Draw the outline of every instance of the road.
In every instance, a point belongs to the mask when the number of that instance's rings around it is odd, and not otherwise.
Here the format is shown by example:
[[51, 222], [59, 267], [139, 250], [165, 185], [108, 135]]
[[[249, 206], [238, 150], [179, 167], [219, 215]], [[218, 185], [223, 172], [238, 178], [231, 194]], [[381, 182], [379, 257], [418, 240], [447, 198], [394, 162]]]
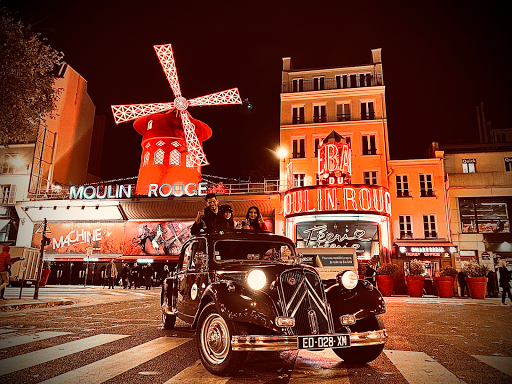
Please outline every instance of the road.
[[[73, 299], [77, 304], [59, 307], [31, 309], [0, 313], [0, 381], [11, 383], [109, 383], [203, 383], [368, 383], [510, 383], [512, 379], [512, 307], [501, 307], [498, 299], [479, 300], [394, 297], [386, 299], [387, 311], [384, 318], [390, 337], [384, 352], [374, 361], [364, 366], [347, 365], [329, 350], [320, 352], [296, 351], [277, 353], [252, 353], [235, 377], [219, 378], [208, 373], [200, 363], [194, 340], [194, 331], [179, 321], [173, 330], [162, 330], [159, 306], [159, 288], [154, 290], [84, 289], [65, 287], [42, 289], [39, 297], [47, 296]], [[18, 294], [8, 287], [7, 296]]]

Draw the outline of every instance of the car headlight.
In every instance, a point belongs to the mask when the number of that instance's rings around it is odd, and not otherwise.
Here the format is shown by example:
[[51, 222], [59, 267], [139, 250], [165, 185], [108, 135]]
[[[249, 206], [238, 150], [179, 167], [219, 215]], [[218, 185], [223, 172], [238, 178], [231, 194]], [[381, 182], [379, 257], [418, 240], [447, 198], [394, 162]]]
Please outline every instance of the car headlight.
[[254, 290], [259, 290], [263, 288], [265, 286], [266, 282], [266, 277], [264, 272], [260, 270], [253, 270], [248, 274], [247, 279], [248, 285]]
[[339, 273], [336, 277], [337, 283], [347, 289], [353, 289], [357, 286], [358, 280], [358, 276], [352, 271], [344, 271]]

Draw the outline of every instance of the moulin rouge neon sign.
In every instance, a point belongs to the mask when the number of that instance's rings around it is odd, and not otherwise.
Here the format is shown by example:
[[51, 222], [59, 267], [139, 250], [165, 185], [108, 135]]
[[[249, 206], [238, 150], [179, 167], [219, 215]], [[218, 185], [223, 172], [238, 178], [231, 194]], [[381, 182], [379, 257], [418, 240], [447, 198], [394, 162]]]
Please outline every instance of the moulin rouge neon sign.
[[299, 188], [287, 191], [284, 197], [284, 217], [300, 214], [311, 214], [329, 211], [372, 213], [389, 216], [391, 215], [391, 197], [389, 192], [386, 188], [377, 186], [357, 185], [343, 185], [339, 186], [318, 186]]
[[351, 150], [349, 146], [346, 142], [331, 142], [323, 144], [319, 147], [318, 162], [319, 176], [321, 181], [325, 184], [344, 184], [345, 182], [350, 180], [351, 172]]

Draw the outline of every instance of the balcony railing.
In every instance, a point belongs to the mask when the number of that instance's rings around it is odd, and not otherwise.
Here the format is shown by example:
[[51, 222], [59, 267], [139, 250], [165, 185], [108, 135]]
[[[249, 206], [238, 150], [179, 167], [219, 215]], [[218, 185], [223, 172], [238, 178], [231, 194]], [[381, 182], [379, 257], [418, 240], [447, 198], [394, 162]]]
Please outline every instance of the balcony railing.
[[382, 86], [382, 78], [380, 74], [376, 74], [369, 77], [365, 77], [364, 85], [360, 85], [360, 80], [358, 79], [356, 87], [348, 84], [345, 88], [342, 79], [341, 81], [336, 78], [324, 78], [323, 83], [318, 81], [313, 80], [291, 81], [282, 83], [282, 93], [303, 92], [327, 90], [355, 88], [374, 86]]
[[321, 116], [323, 117], [318, 116], [307, 119], [302, 116], [298, 118], [293, 119], [289, 124], [295, 125], [304, 124], [310, 124], [332, 122], [355, 121], [361, 121], [374, 120], [381, 119], [374, 113], [372, 114], [367, 114], [363, 116], [356, 116], [349, 114], [337, 114], [334, 116]]

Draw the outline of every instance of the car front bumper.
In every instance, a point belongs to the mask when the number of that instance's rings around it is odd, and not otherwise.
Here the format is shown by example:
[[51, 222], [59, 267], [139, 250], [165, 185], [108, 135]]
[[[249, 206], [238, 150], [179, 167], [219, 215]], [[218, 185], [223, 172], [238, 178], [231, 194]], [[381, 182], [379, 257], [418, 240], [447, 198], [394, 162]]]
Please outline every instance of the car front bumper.
[[[258, 335], [241, 335], [239, 336], [232, 336], [231, 345], [233, 351], [281, 351], [298, 349], [297, 336], [280, 336]], [[388, 338], [386, 330], [351, 333], [350, 336], [350, 347], [366, 346], [384, 344]]]

